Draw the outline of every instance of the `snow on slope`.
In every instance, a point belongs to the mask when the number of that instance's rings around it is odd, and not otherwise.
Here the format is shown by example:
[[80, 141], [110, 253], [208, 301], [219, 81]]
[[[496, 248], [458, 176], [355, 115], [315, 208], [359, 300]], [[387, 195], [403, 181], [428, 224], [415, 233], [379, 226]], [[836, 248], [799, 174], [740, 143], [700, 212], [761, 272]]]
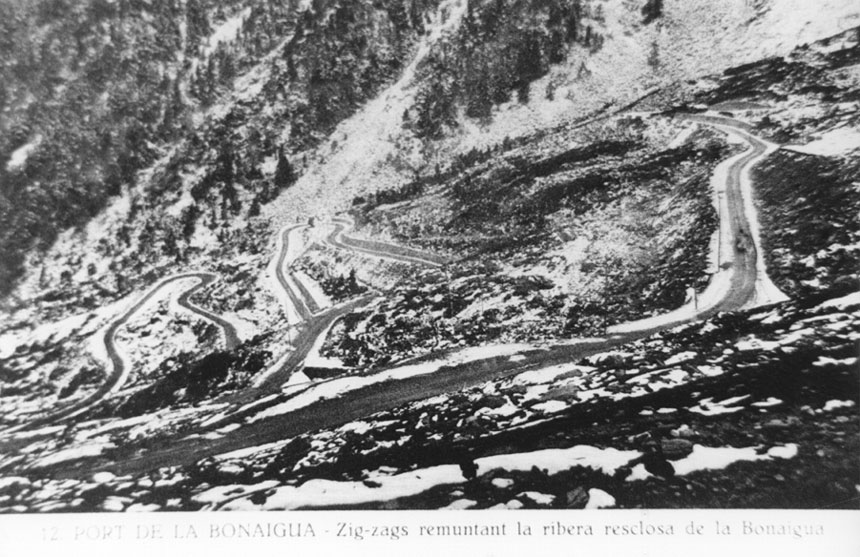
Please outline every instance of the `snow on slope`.
[[31, 141], [15, 150], [11, 155], [6, 164], [6, 170], [10, 172], [17, 170], [24, 166], [29, 156], [41, 143], [43, 138], [39, 135]]
[[248, 7], [229, 18], [215, 29], [209, 38], [208, 43], [204, 51], [204, 56], [208, 57], [223, 43], [235, 41], [243, 23], [251, 15], [251, 8]]
[[[824, 0], [818, 3], [799, 0], [771, 0], [759, 3], [765, 7], [757, 8], [748, 0], [665, 0], [663, 18], [647, 26], [641, 25], [640, 4], [617, 0], [605, 0], [604, 5], [605, 23], [595, 27], [606, 38], [603, 49], [591, 55], [582, 47], [574, 46], [566, 60], [532, 85], [533, 96], [527, 106], [514, 101], [498, 107], [492, 124], [482, 128], [474, 124], [468, 125], [464, 134], [456, 139], [458, 150], [497, 143], [507, 136], [514, 136], [598, 109], [605, 102], [614, 101], [617, 106], [630, 102], [648, 92], [654, 86], [711, 73], [766, 57], [788, 54], [795, 46], [821, 39], [860, 24], [860, 5], [851, 0]], [[551, 83], [556, 87], [553, 100], [546, 99], [544, 92]], [[657, 65], [648, 64], [652, 52], [656, 53]], [[587, 70], [580, 76], [580, 68]]]
[[331, 300], [323, 291], [318, 283], [301, 271], [295, 271], [293, 274], [293, 279], [305, 287], [319, 308], [324, 309], [333, 305]]
[[[440, 359], [415, 364], [399, 366], [373, 375], [340, 377], [332, 380], [321, 382], [287, 401], [265, 409], [249, 419], [248, 424], [267, 418], [284, 414], [310, 405], [324, 399], [336, 398], [348, 392], [379, 383], [392, 380], [402, 380], [412, 377], [433, 373], [444, 367], [462, 364], [494, 356], [514, 355], [533, 348], [527, 345], [517, 344], [508, 344], [489, 347], [476, 347], [464, 349]], [[253, 407], [258, 402], [254, 402], [242, 409]]]
[[[797, 45], [809, 43], [844, 31], [860, 24], [860, 6], [855, 0], [816, 0], [812, 2], [808, 0], [773, 0], [771, 9], [759, 20], [752, 25], [752, 30], [758, 38], [757, 45], [761, 51], [782, 54], [786, 53]], [[746, 43], [745, 48], [752, 48], [756, 45]]]
[[[769, 0], [757, 9], [746, 0], [666, 0], [663, 19], [643, 27], [638, 6], [623, 0], [604, 1], [605, 22], [596, 29], [607, 38], [601, 51], [589, 56], [581, 46], [572, 47], [567, 59], [534, 84], [529, 105], [513, 102], [497, 107], [492, 124], [483, 127], [464, 119], [462, 131], [441, 147], [443, 153], [501, 141], [506, 136], [513, 136], [592, 111], [613, 98], [619, 103], [632, 100], [660, 82], [703, 74], [766, 56], [784, 54], [798, 43], [810, 42], [860, 23], [860, 6], [850, 0], [824, 0], [811, 4], [802, 0]], [[399, 184], [412, 176], [410, 168], [427, 163], [418, 142], [402, 130], [401, 114], [414, 101], [416, 68], [437, 41], [456, 30], [466, 6], [465, 0], [444, 0], [432, 20], [416, 54], [397, 82], [338, 127], [331, 137], [337, 141], [337, 149], [325, 142], [309, 160], [316, 161], [295, 185], [263, 210], [276, 224], [285, 224], [297, 216], [328, 215], [348, 208], [353, 196]], [[15, 294], [21, 299], [31, 299], [38, 291], [39, 261], [64, 259], [61, 254], [79, 252], [85, 255], [79, 267], [84, 272], [89, 262], [96, 264], [98, 276], [107, 272], [107, 262], [97, 256], [97, 239], [112, 235], [128, 213], [128, 196], [124, 194], [98, 217], [84, 235], [70, 231], [63, 233], [47, 257], [31, 258], [26, 266], [32, 270]], [[265, 64], [260, 64], [237, 81], [237, 99], [259, 88]], [[228, 40], [246, 14], [243, 10], [213, 32], [209, 46]], [[660, 62], [656, 69], [647, 64], [652, 44], [656, 44]], [[551, 81], [557, 86], [553, 101], [545, 99], [544, 92]], [[59, 271], [49, 267], [46, 278], [56, 283]], [[583, 62], [588, 74], [578, 78]], [[160, 166], [172, 153], [167, 153], [154, 167]], [[138, 182], [149, 182], [145, 171]]]
[[[565, 61], [551, 68], [549, 73], [532, 84], [529, 104], [512, 101], [496, 107], [491, 124], [480, 124], [462, 116], [460, 129], [450, 138], [429, 149], [444, 160], [444, 155], [499, 143], [507, 136], [513, 137], [590, 113], [611, 102], [617, 107], [640, 97], [662, 84], [703, 75], [770, 56], [786, 54], [795, 46], [829, 36], [860, 22], [860, 5], [851, 0], [824, 0], [812, 3], [801, 0], [771, 0], [754, 4], [746, 0], [665, 0], [664, 17], [647, 26], [641, 24], [640, 4], [621, 0], [603, 1], [604, 23], [595, 23], [596, 31], [605, 37], [604, 47], [595, 54], [578, 45], [572, 46]], [[437, 156], [423, 152], [421, 144], [402, 129], [401, 114], [412, 104], [416, 88], [413, 82], [416, 65], [430, 50], [433, 44], [457, 27], [466, 5], [462, 0], [443, 1], [411, 64], [404, 71], [400, 79], [355, 115], [343, 122], [332, 135], [334, 142], [323, 144], [309, 160], [314, 161], [298, 182], [265, 211], [279, 225], [298, 215], [316, 214], [324, 217], [348, 208], [352, 197], [401, 184], [412, 177], [412, 168], [419, 168]], [[545, 92], [550, 84], [555, 90], [552, 101], [546, 98]], [[659, 62], [648, 64], [654, 51]]]
[[372, 191], [386, 182], [397, 181], [397, 172], [390, 167], [390, 156], [405, 152], [405, 157], [416, 166], [421, 162], [417, 142], [402, 136], [402, 114], [413, 102], [415, 91], [413, 80], [417, 66], [430, 53], [432, 45], [458, 26], [467, 5], [466, 0], [443, 0], [428, 26], [428, 31], [411, 63], [406, 67], [398, 81], [383, 92], [352, 117], [342, 122], [331, 136], [340, 146], [327, 157], [332, 144], [326, 143], [319, 147], [312, 160], [322, 160], [320, 164], [312, 166], [290, 189], [275, 202], [266, 207], [266, 214], [282, 225], [295, 215], [309, 214], [330, 217], [339, 211], [348, 208], [347, 201], [364, 191]]
[[[464, 478], [460, 466], [448, 464], [431, 467], [395, 475], [373, 474], [370, 479], [379, 486], [370, 487], [364, 482], [344, 482], [316, 479], [307, 482], [298, 487], [290, 486], [279, 487], [266, 501], [262, 507], [256, 506], [247, 499], [238, 499], [224, 506], [224, 510], [251, 510], [256, 509], [279, 510], [331, 505], [348, 505], [391, 500], [418, 494], [437, 486], [464, 483]], [[592, 468], [610, 475], [621, 466], [641, 455], [636, 451], [621, 451], [611, 448], [604, 449], [583, 445], [579, 445], [568, 449], [550, 449], [528, 453], [509, 454], [482, 458], [475, 461], [478, 471], [482, 475], [496, 469], [511, 471], [525, 471], [537, 466], [551, 474], [576, 467]], [[193, 497], [197, 501], [210, 503], [217, 487]]]
[[[729, 223], [722, 219], [719, 228], [711, 237], [710, 264], [713, 274], [705, 291], [697, 297], [691, 297], [685, 305], [673, 311], [642, 319], [609, 327], [606, 332], [614, 334], [648, 330], [660, 326], [665, 326], [695, 318], [697, 314], [709, 311], [719, 304], [728, 293], [734, 273], [734, 267], [721, 264], [734, 258], [734, 246], [737, 239]], [[784, 301], [789, 298], [776, 287], [767, 274], [760, 237], [760, 227], [753, 199], [750, 169], [754, 164], [746, 164], [741, 173], [741, 187], [746, 215], [757, 253], [755, 291], [745, 307], [750, 308]], [[750, 150], [739, 153], [720, 163], [715, 169], [711, 179], [712, 198], [718, 215], [724, 216], [730, 214], [726, 192], [729, 168], [747, 155]], [[747, 135], [733, 128], [716, 126], [730, 138], [741, 139]], [[758, 137], [767, 147], [760, 159], [777, 150], [777, 146]]]
[[200, 50], [200, 57], [195, 57], [190, 60], [190, 69], [187, 75], [191, 75], [196, 71], [197, 67], [201, 62], [205, 62], [217, 49], [220, 45], [235, 41], [245, 20], [250, 16], [252, 8], [248, 7], [228, 18], [212, 31], [205, 44]]
[[[445, 464], [392, 475], [373, 470], [365, 481], [337, 481], [321, 479], [310, 480], [299, 486], [283, 486], [276, 489], [260, 504], [253, 503], [248, 497], [252, 493], [241, 485], [229, 486], [233, 491], [242, 495], [226, 503], [222, 509], [238, 511], [259, 510], [280, 510], [339, 505], [354, 505], [387, 501], [417, 495], [433, 488], [464, 483], [465, 478], [459, 465]], [[620, 468], [641, 456], [640, 451], [578, 445], [565, 449], [547, 449], [531, 452], [495, 455], [474, 460], [478, 475], [482, 476], [494, 470], [509, 472], [524, 472], [537, 468], [550, 475], [578, 468], [589, 468], [610, 477]], [[692, 454], [674, 464], [680, 475], [687, 475], [697, 471], [722, 469], [735, 462], [794, 458], [797, 446], [790, 444], [772, 446], [765, 454], [757, 455], [757, 447], [736, 448], [695, 446]], [[217, 486], [193, 496], [194, 501], [212, 504], [224, 500], [225, 486]], [[639, 463], [626, 481], [644, 480], [652, 475]], [[268, 484], [256, 490], [270, 489], [272, 485]], [[601, 492], [607, 502], [613, 498]], [[595, 501], [591, 508], [602, 506]], [[598, 490], [591, 489], [590, 494], [594, 496]]]
[[819, 138], [804, 145], [796, 145], [786, 146], [783, 148], [802, 153], [823, 156], [838, 156], [860, 148], [860, 130], [846, 127], [831, 130], [822, 134]]
[[[267, 285], [281, 303], [289, 324], [296, 324], [301, 322], [302, 320], [292, 301], [277, 278], [277, 270], [279, 262], [279, 255], [284, 249], [284, 233], [287, 227], [283, 227], [276, 235], [276, 246], [267, 269], [266, 276]], [[304, 227], [297, 227], [288, 232], [286, 251], [282, 268], [286, 277], [288, 274], [288, 266], [300, 255], [301, 235]]]

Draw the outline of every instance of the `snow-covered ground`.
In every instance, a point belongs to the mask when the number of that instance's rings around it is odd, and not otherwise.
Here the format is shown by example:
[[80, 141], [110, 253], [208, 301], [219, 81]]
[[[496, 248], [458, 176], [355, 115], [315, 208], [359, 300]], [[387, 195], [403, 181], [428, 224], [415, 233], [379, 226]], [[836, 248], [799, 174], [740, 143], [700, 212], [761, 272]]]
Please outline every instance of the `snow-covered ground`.
[[251, 8], [249, 7], [230, 17], [217, 27], [210, 36], [207, 44], [203, 53], [207, 58], [222, 44], [235, 41], [244, 21], [248, 18], [251, 13]]
[[[747, 0], [666, 0], [662, 20], [643, 27], [639, 5], [625, 0], [602, 1], [603, 22], [590, 22], [607, 40], [597, 53], [576, 44], [570, 48], [566, 59], [532, 84], [532, 94], [527, 104], [512, 101], [495, 107], [492, 120], [477, 122], [461, 116], [459, 129], [448, 139], [427, 149], [402, 128], [401, 114], [414, 103], [414, 71], [435, 44], [457, 29], [467, 2], [460, 0], [447, 0], [442, 2], [413, 58], [396, 83], [339, 126], [331, 137], [336, 143], [326, 142], [309, 158], [313, 163], [295, 185], [264, 212], [281, 224], [298, 214], [330, 215], [349, 208], [352, 198], [380, 189], [398, 186], [412, 178], [411, 169], [423, 166], [429, 158], [443, 160], [448, 154], [500, 144], [506, 136], [512, 138], [592, 112], [609, 103], [619, 107], [653, 90], [656, 86], [676, 80], [687, 79], [766, 57], [786, 54], [795, 46], [829, 36], [860, 21], [860, 8], [850, 0], [824, 0], [814, 6], [802, 0], [770, 0], [754, 3]], [[660, 61], [655, 68], [648, 61], [655, 44]], [[550, 100], [544, 92], [551, 87], [556, 90]]]
[[[705, 291], [699, 295], [693, 295], [687, 304], [673, 311], [643, 319], [611, 326], [606, 330], [610, 334], [616, 334], [642, 331], [692, 320], [719, 305], [729, 292], [734, 271], [734, 266], [722, 264], [733, 260], [737, 239], [729, 222], [730, 212], [726, 193], [729, 169], [752, 150], [751, 144], [749, 149], [725, 160], [715, 168], [711, 181], [714, 203], [720, 218], [719, 227], [711, 240], [711, 278]], [[741, 173], [740, 185], [744, 203], [744, 210], [757, 252], [756, 269], [757, 277], [754, 295], [747, 304], [747, 309], [783, 301], [789, 298], [773, 284], [767, 273], [760, 237], [760, 226], [753, 200], [750, 167], [779, 148], [775, 145], [757, 138], [768, 146], [764, 152], [744, 166]], [[735, 128], [716, 126], [729, 136], [744, 140], [748, 135]]]
[[43, 323], [38, 325], [30, 331], [20, 329], [0, 335], [0, 358], [9, 358], [19, 346], [24, 345], [55, 343], [60, 343], [79, 330], [94, 317], [92, 313], [84, 313], [71, 316], [55, 323]]
[[343, 362], [335, 358], [331, 358], [323, 357], [320, 353], [325, 341], [336, 322], [334, 320], [325, 331], [316, 339], [312, 348], [305, 359], [303, 366], [313, 368], [340, 369], [345, 368]]
[[292, 273], [292, 278], [303, 286], [310, 294], [313, 300], [321, 310], [331, 306], [332, 302], [328, 296], [323, 292], [321, 288], [316, 282], [301, 271], [298, 270]]
[[[413, 496], [441, 486], [462, 484], [465, 480], [463, 471], [459, 465], [441, 465], [393, 475], [381, 471], [369, 472], [365, 480], [352, 482], [314, 479], [297, 486], [283, 486], [272, 489], [272, 485], [214, 487], [193, 497], [198, 502], [211, 504], [223, 501], [227, 492], [239, 494], [220, 508], [224, 510], [240, 511], [257, 510], [277, 510], [377, 503]], [[550, 476], [573, 468], [590, 468], [608, 476], [614, 475], [619, 468], [643, 456], [639, 451], [577, 445], [566, 449], [549, 449], [532, 452], [497, 455], [474, 460], [478, 477], [494, 471], [513, 472], [527, 472], [537, 468]], [[696, 471], [722, 469], [735, 462], [792, 458], [798, 453], [796, 444], [776, 445], [759, 455], [759, 448], [705, 447], [697, 444], [690, 455], [673, 463], [677, 475], [686, 475]], [[592, 489], [586, 509], [614, 506], [615, 499], [603, 490]], [[642, 465], [637, 463], [627, 481], [645, 480], [652, 475]], [[521, 494], [539, 504], [550, 504], [554, 497], [535, 492]], [[255, 504], [248, 497], [252, 492], [269, 491], [264, 503]], [[493, 481], [502, 489], [509, 485], [502, 477]]]
[[[137, 309], [128, 321], [128, 325], [134, 327], [136, 321], [141, 327], [150, 321], [148, 315], [160, 304], [167, 300], [173, 300], [172, 305], [178, 307], [174, 300], [180, 295], [200, 282], [200, 278], [193, 276], [178, 278], [174, 276], [170, 276], [159, 281], [137, 299], [143, 299], [152, 295], [142, 306]], [[115, 392], [121, 389], [134, 369], [134, 366], [127, 354], [128, 347], [123, 348], [121, 339], [104, 339], [107, 340], [115, 340], [118, 349], [118, 353], [124, 362], [122, 374], [113, 385], [110, 392]], [[148, 337], [157, 339], [159, 331], [150, 331]], [[199, 314], [194, 314], [198, 318], [203, 317]], [[124, 317], [128, 314], [124, 314], [120, 318]], [[113, 365], [108, 361], [108, 365]]]
[[[434, 487], [464, 483], [462, 468], [456, 465], [441, 465], [395, 475], [371, 472], [364, 482], [342, 482], [326, 480], [311, 480], [297, 487], [289, 486], [277, 488], [262, 506], [258, 506], [245, 499], [238, 499], [224, 506], [224, 510], [277, 510], [334, 505], [353, 505], [365, 503], [386, 501], [419, 494]], [[641, 455], [636, 451], [622, 451], [580, 445], [567, 449], [551, 449], [529, 453], [507, 454], [477, 459], [475, 463], [479, 476], [498, 469], [511, 472], [531, 470], [535, 466], [552, 474], [575, 467], [589, 467], [610, 475], [621, 466]], [[209, 498], [208, 492], [203, 492], [195, 498]]]
[[31, 141], [13, 151], [8, 160], [6, 166], [6, 171], [11, 172], [18, 170], [24, 166], [30, 154], [38, 148], [43, 139], [41, 135], [38, 135]]
[[248, 7], [229, 17], [214, 29], [200, 50], [200, 56], [190, 59], [190, 70], [189, 75], [193, 75], [196, 70], [198, 65], [202, 62], [206, 62], [219, 46], [230, 43], [236, 40], [244, 22], [251, 15], [251, 8]]
[[[277, 274], [280, 254], [287, 248], [282, 265], [282, 271], [287, 279], [289, 285], [289, 267], [301, 253], [303, 244], [302, 237], [304, 226], [289, 225], [284, 227], [277, 233], [275, 250], [267, 270], [267, 277], [270, 290], [274, 293], [284, 309], [287, 321], [291, 325], [300, 323], [302, 320], [292, 301], [278, 279]], [[287, 236], [287, 246], [284, 245], [285, 232]]]
[[[340, 124], [331, 136], [337, 143], [337, 148], [331, 153], [332, 144], [326, 143], [319, 147], [313, 159], [322, 161], [313, 166], [277, 201], [264, 209], [265, 213], [277, 222], [298, 213], [332, 216], [336, 213], [349, 208], [348, 200], [391, 180], [390, 156], [403, 156], [416, 168], [423, 164], [419, 141], [403, 138], [403, 143], [398, 141], [402, 131], [402, 113], [413, 104], [415, 92], [413, 81], [417, 66], [430, 54], [432, 46], [458, 27], [467, 5], [466, 0], [442, 0], [438, 9], [426, 26], [427, 31], [415, 55], [398, 80], [366, 105], [357, 113]], [[398, 173], [394, 172], [394, 182], [399, 181]]]
[[843, 127], [830, 130], [820, 135], [819, 138], [804, 145], [788, 145], [782, 148], [806, 154], [824, 156], [840, 156], [855, 150], [860, 149], [860, 130], [848, 127]]
[[[272, 406], [263, 410], [249, 419], [249, 424], [263, 419], [288, 413], [310, 405], [320, 400], [337, 398], [348, 392], [379, 383], [433, 373], [444, 367], [462, 364], [495, 356], [513, 356], [521, 352], [533, 349], [531, 346], [518, 344], [485, 347], [467, 348], [441, 359], [415, 364], [397, 367], [371, 375], [342, 377], [322, 382], [304, 391], [283, 403]], [[257, 405], [256, 401], [247, 407]]]

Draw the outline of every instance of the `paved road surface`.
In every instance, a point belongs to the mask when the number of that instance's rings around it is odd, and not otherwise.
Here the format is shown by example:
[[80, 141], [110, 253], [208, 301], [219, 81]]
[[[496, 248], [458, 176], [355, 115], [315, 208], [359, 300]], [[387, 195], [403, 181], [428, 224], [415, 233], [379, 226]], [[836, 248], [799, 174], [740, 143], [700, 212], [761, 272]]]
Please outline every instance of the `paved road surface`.
[[[288, 414], [267, 418], [239, 428], [218, 439], [195, 438], [166, 440], [164, 445], [121, 462], [101, 462], [94, 468], [94, 459], [73, 463], [66, 463], [55, 471], [57, 477], [73, 477], [92, 473], [95, 469], [112, 471], [118, 474], [137, 473], [168, 465], [185, 465], [209, 456], [262, 444], [353, 420], [412, 401], [459, 390], [489, 380], [520, 373], [527, 370], [575, 360], [610, 349], [675, 325], [673, 324], [576, 344], [553, 347], [524, 354], [525, 358], [514, 362], [507, 357], [492, 358], [442, 369], [435, 373], [370, 386], [352, 391], [334, 400], [324, 400]], [[752, 149], [732, 165], [727, 176], [728, 211], [722, 217], [738, 237], [732, 260], [734, 270], [731, 286], [724, 298], [711, 310], [696, 317], [703, 318], [718, 312], [740, 309], [748, 300], [755, 290], [756, 266], [755, 246], [749, 237], [749, 227], [740, 190], [740, 177], [745, 167], [756, 162], [763, 151], [763, 143], [749, 136]], [[320, 330], [325, 330], [326, 324], [344, 312], [334, 308], [311, 322], [308, 333], [295, 355], [267, 384], [265, 390], [279, 387], [303, 359]], [[361, 247], [371, 255], [389, 257], [404, 257], [387, 251], [376, 252], [373, 243]], [[338, 248], [338, 236], [343, 230], [343, 222], [329, 238]], [[360, 250], [340, 242], [347, 249]]]
[[25, 425], [9, 429], [3, 433], [8, 433], [25, 428], [31, 429], [48, 425], [80, 415], [95, 406], [107, 395], [120, 389], [125, 382], [130, 371], [130, 366], [124, 359], [116, 344], [116, 334], [138, 311], [167, 286], [178, 281], [194, 278], [199, 279], [196, 284], [181, 294], [177, 301], [181, 306], [218, 326], [224, 335], [226, 348], [231, 349], [240, 343], [234, 326], [222, 318], [189, 302], [190, 297], [216, 280], [217, 276], [211, 273], [201, 272], [190, 272], [169, 277], [159, 282], [134, 304], [108, 326], [102, 337], [112, 368], [104, 383], [95, 391], [86, 398]]
[[296, 292], [293, 288], [291, 283], [288, 279], [284, 270], [285, 262], [288, 252], [289, 240], [289, 236], [292, 231], [299, 228], [303, 228], [306, 225], [294, 225], [296, 226], [286, 228], [281, 231], [281, 235], [282, 243], [275, 270], [278, 282], [289, 298], [293, 306], [303, 321], [310, 319], [313, 313], [303, 299], [300, 292]]
[[326, 239], [328, 243], [337, 248], [385, 259], [389, 259], [405, 263], [434, 267], [441, 267], [446, 263], [444, 258], [409, 248], [389, 244], [382, 242], [358, 239], [347, 236], [344, 233], [348, 225], [343, 221], [335, 220], [333, 230]]

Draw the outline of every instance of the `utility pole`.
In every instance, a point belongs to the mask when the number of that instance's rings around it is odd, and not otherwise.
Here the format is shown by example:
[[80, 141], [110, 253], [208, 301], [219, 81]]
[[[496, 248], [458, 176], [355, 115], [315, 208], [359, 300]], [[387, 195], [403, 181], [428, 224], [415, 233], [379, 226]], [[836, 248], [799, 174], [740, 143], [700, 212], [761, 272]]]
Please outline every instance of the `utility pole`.
[[449, 313], [451, 321], [451, 332], [452, 338], [454, 333], [453, 314], [453, 307], [451, 291], [451, 282], [448, 264], [446, 262], [443, 267], [445, 273], [448, 298]]
[[721, 267], [722, 237], [722, 225], [721, 210], [723, 195], [724, 191], [718, 191], [718, 202], [717, 206], [718, 216], [718, 243], [717, 250], [718, 254], [717, 267], [716, 272], [720, 272], [719, 271]]

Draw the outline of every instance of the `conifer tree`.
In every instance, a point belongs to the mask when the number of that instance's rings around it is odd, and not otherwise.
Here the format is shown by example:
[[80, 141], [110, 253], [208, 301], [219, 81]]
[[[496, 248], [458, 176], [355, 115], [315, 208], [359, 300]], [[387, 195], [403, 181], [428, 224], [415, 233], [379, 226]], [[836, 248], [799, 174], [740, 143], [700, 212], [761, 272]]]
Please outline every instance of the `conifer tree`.
[[643, 22], [647, 24], [663, 16], [663, 0], [647, 0], [646, 4], [642, 7]]
[[275, 186], [277, 190], [283, 189], [291, 185], [296, 180], [295, 172], [291, 164], [284, 153], [283, 145], [278, 150], [278, 161], [274, 180]]

